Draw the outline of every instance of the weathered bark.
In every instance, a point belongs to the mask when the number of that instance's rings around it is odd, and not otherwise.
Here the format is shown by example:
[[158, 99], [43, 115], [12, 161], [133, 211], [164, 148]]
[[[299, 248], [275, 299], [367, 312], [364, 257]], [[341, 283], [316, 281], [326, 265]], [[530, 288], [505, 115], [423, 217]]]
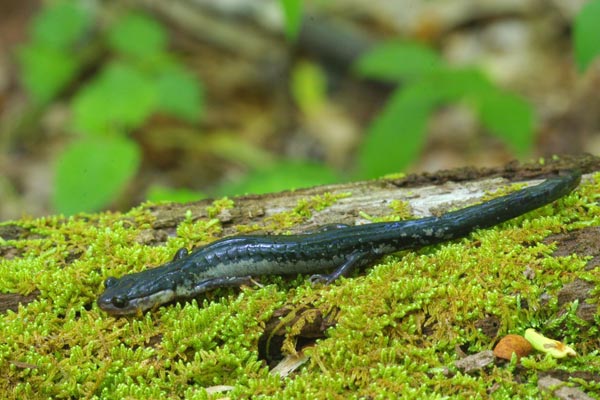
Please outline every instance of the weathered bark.
[[[235, 233], [235, 226], [242, 224], [252, 224], [265, 225], [265, 219], [283, 211], [289, 211], [296, 207], [299, 200], [314, 196], [329, 194], [333, 195], [350, 194], [324, 210], [312, 212], [312, 217], [295, 227], [292, 231], [299, 232], [329, 223], [345, 223], [350, 225], [368, 222], [359, 213], [366, 214], [373, 217], [379, 217], [391, 214], [389, 205], [393, 200], [407, 202], [414, 216], [419, 217], [440, 213], [449, 208], [456, 208], [477, 202], [485, 193], [496, 190], [511, 182], [519, 182], [535, 184], [551, 173], [561, 169], [578, 168], [585, 174], [600, 170], [600, 158], [585, 155], [576, 157], [567, 157], [557, 161], [547, 161], [545, 165], [512, 163], [503, 167], [478, 169], [474, 168], [465, 168], [421, 174], [413, 174], [400, 178], [384, 178], [376, 180], [353, 182], [343, 184], [327, 185], [263, 195], [248, 195], [235, 198], [235, 208], [227, 211], [227, 215], [217, 216], [224, 225], [224, 236]], [[172, 229], [185, 218], [187, 211], [197, 218], [208, 216], [206, 208], [213, 200], [205, 200], [192, 203], [149, 206], [156, 218], [154, 230]]]

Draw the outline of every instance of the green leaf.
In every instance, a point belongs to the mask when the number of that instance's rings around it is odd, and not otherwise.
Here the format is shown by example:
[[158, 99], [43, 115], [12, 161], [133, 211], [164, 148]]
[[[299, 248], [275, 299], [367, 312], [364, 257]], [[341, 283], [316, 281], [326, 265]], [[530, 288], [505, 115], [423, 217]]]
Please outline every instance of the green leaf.
[[297, 36], [301, 26], [302, 16], [302, 0], [280, 0], [280, 4], [284, 13], [285, 29], [286, 36], [289, 41], [295, 40]]
[[122, 190], [127, 183], [135, 174], [140, 162], [140, 154], [136, 143], [122, 137], [89, 137], [71, 143], [60, 156], [57, 161], [55, 181], [54, 206], [57, 211], [68, 215], [82, 211], [97, 211], [111, 202]]
[[324, 73], [316, 64], [307, 62], [301, 62], [293, 69], [291, 87], [292, 94], [294, 99], [304, 114], [308, 115], [321, 109], [326, 100], [326, 78]]
[[529, 153], [532, 149], [534, 136], [534, 120], [532, 106], [522, 98], [514, 94], [503, 92], [499, 90], [491, 90], [481, 95], [477, 106], [482, 123], [495, 135], [505, 140], [509, 145], [519, 156], [523, 156]]
[[203, 193], [190, 190], [185, 188], [175, 189], [157, 185], [152, 185], [149, 189], [146, 196], [147, 200], [154, 202], [169, 202], [186, 203], [199, 200], [208, 197]]
[[322, 165], [305, 162], [284, 161], [273, 165], [267, 168], [255, 171], [247, 175], [240, 181], [235, 183], [224, 185], [217, 192], [222, 195], [241, 195], [249, 193], [258, 194], [312, 186], [320, 184], [325, 184], [337, 182], [338, 178], [332, 170]]
[[441, 101], [445, 103], [467, 100], [479, 113], [480, 118], [485, 127], [493, 134], [505, 140], [516, 153], [521, 156], [527, 154], [531, 149], [533, 138], [533, 112], [530, 105], [520, 97], [500, 90], [479, 70], [474, 68], [466, 68], [452, 69], [448, 68], [435, 71], [425, 78], [435, 90]]
[[445, 68], [434, 71], [423, 78], [430, 82], [430, 84], [434, 86], [437, 93], [445, 102], [452, 102], [467, 99], [476, 101], [482, 94], [487, 93], [491, 90], [496, 90], [491, 81], [478, 69], [466, 67], [468, 68]]
[[78, 93], [74, 100], [73, 109], [73, 128], [81, 132], [98, 135], [102, 135], [115, 130], [132, 129], [141, 125], [156, 108], [157, 96], [155, 83], [136, 69], [125, 64], [113, 63], [108, 65], [98, 78]]
[[400, 90], [396, 90], [382, 112], [377, 116], [368, 129], [367, 135], [359, 153], [360, 177], [365, 178], [375, 178], [389, 173], [402, 171], [416, 159], [423, 146], [428, 119], [433, 109], [442, 99], [436, 89], [436, 85], [426, 80], [421, 80]]
[[579, 70], [584, 71], [594, 59], [600, 55], [600, 0], [594, 0], [586, 3], [582, 8], [575, 20], [574, 31], [574, 40], [575, 56]]
[[354, 68], [360, 75], [373, 78], [389, 81], [395, 81], [413, 79], [422, 76], [440, 68], [444, 68], [444, 62], [435, 51], [430, 48], [415, 42], [387, 42], [376, 47], [359, 58]]
[[61, 51], [54, 48], [45, 46], [38, 44], [30, 44], [20, 48], [18, 52], [18, 58], [23, 69], [21, 78], [26, 89], [38, 103], [43, 103], [48, 102], [54, 97], [73, 79], [78, 67], [78, 61], [76, 56], [68, 55]]
[[43, 9], [35, 18], [33, 22], [32, 42], [60, 50], [66, 50], [82, 38], [86, 31], [90, 28], [91, 22], [91, 17], [86, 9], [74, 2], [68, 2], [64, 1]]
[[157, 80], [158, 102], [157, 106], [158, 110], [183, 119], [190, 122], [197, 122], [200, 118], [203, 106], [203, 89], [198, 79], [188, 72], [180, 68], [170, 68], [160, 74]]
[[152, 58], [165, 50], [167, 41], [166, 35], [162, 26], [156, 20], [140, 14], [130, 14], [118, 20], [118, 21], [112, 28], [108, 36], [108, 41], [111, 48], [120, 53], [142, 60]]

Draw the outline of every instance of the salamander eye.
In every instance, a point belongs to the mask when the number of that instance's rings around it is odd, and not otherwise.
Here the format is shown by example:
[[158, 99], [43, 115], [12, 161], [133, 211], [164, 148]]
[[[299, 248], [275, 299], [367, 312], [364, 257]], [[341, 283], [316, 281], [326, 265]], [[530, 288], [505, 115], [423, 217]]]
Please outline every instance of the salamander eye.
[[114, 296], [111, 300], [112, 305], [118, 308], [123, 308], [127, 306], [128, 302], [127, 298], [126, 297], [121, 295]]
[[104, 282], [105, 289], [115, 285], [117, 283], [118, 279], [114, 277], [108, 277]]

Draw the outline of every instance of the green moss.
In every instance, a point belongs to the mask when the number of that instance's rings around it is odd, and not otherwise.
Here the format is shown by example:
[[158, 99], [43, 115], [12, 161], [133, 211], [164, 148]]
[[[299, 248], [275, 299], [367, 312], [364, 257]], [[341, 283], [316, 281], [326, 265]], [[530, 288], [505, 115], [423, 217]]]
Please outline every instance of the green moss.
[[392, 214], [379, 217], [374, 217], [360, 210], [359, 213], [360, 217], [367, 220], [371, 222], [382, 222], [397, 221], [409, 219], [413, 219], [412, 210], [409, 202], [397, 200], [393, 200], [388, 204], [388, 208], [392, 209]]
[[[247, 398], [254, 395], [269, 398], [391, 398], [400, 393], [409, 398], [477, 397], [530, 398], [539, 396], [535, 381], [538, 372], [552, 370], [597, 372], [600, 368], [597, 346], [598, 323], [587, 323], [577, 318], [575, 305], [559, 311], [555, 297], [563, 285], [578, 277], [596, 285], [595, 294], [600, 290], [600, 268], [584, 271], [585, 257], [551, 257], [555, 246], [541, 242], [550, 234], [600, 225], [598, 198], [600, 174], [570, 196], [494, 228], [477, 231], [465, 239], [390, 256], [363, 271], [329, 286], [311, 287], [306, 276], [258, 278], [265, 286], [218, 290], [189, 303], [173, 305], [132, 318], [112, 318], [100, 310], [95, 303], [104, 279], [155, 266], [172, 258], [176, 249], [208, 243], [221, 235], [220, 215], [235, 204], [224, 198], [210, 205], [208, 218], [194, 219], [191, 215], [178, 225], [177, 234], [161, 246], [147, 246], [136, 241], [141, 231], [151, 229], [153, 218], [144, 206], [125, 214], [109, 213], [65, 218], [58, 216], [18, 221], [29, 233], [24, 239], [4, 240], [1, 244], [19, 249], [20, 256], [0, 260], [1, 293], [39, 294], [35, 301], [0, 316], [0, 369], [0, 392], [3, 398]], [[282, 379], [272, 375], [258, 356], [258, 340], [273, 312], [285, 305], [318, 307], [324, 314], [335, 310], [338, 323], [307, 352], [311, 360], [292, 375]], [[517, 370], [513, 364], [492, 367], [475, 375], [463, 375], [454, 366], [457, 346], [470, 353], [492, 348], [494, 341], [476, 328], [475, 323], [485, 316], [496, 316], [501, 324], [499, 334], [522, 333], [530, 326], [574, 346], [579, 357], [557, 360], [535, 353], [525, 358]], [[267, 220], [268, 229], [281, 233], [346, 196], [325, 195], [299, 201], [294, 209]], [[405, 203], [391, 203], [390, 215], [397, 218], [406, 212]], [[210, 394], [205, 389], [217, 385], [231, 385], [231, 392]], [[591, 395], [600, 395], [599, 386], [578, 380]], [[525, 268], [534, 271], [533, 277], [524, 276]], [[552, 299], [543, 305], [542, 294]], [[290, 330], [290, 339], [298, 329]], [[520, 384], [513, 375], [520, 374]]]
[[226, 197], [213, 201], [212, 205], [207, 207], [207, 211], [210, 218], [214, 218], [215, 217], [225, 210], [234, 208], [235, 204], [233, 200], [232, 200], [227, 197]]
[[398, 180], [402, 179], [406, 177], [406, 174], [404, 173], [390, 173], [392, 174], [387, 174], [382, 177], [382, 179], [395, 180], [393, 179]]
[[340, 199], [351, 196], [351, 193], [343, 193], [333, 194], [328, 192], [321, 195], [316, 195], [306, 199], [302, 199], [298, 200], [297, 204], [292, 210], [276, 214], [265, 219], [266, 227], [269, 231], [280, 232], [295, 225], [305, 221], [311, 218], [314, 211], [321, 211], [334, 204]]
[[512, 184], [505, 186], [499, 188], [499, 189], [488, 192], [486, 192], [479, 202], [484, 202], [502, 196], [507, 195], [514, 192], [527, 187], [527, 185], [520, 183], [512, 183]]
[[390, 201], [389, 207], [398, 218], [405, 219], [410, 218], [412, 215], [410, 203], [406, 201], [395, 200]]

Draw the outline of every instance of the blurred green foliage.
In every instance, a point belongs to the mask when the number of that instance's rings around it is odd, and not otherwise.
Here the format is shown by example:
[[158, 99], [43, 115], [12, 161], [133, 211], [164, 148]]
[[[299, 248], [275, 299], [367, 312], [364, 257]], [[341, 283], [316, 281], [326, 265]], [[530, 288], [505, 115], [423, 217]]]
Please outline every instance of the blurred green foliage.
[[56, 97], [76, 76], [84, 61], [80, 48], [99, 48], [99, 52], [108, 51], [110, 56], [99, 72], [81, 85], [81, 89], [72, 96], [70, 128], [76, 137], [56, 160], [54, 206], [57, 211], [67, 214], [97, 210], [113, 202], [136, 173], [140, 163], [140, 150], [137, 143], [128, 138], [129, 132], [142, 126], [152, 114], [163, 113], [193, 123], [199, 120], [203, 106], [203, 91], [200, 82], [166, 51], [167, 36], [162, 26], [154, 20], [142, 14], [132, 13], [121, 15], [103, 31], [92, 31], [93, 11], [76, 2], [58, 2], [45, 7], [33, 21], [31, 41], [19, 50], [23, 82], [34, 102], [45, 103]]
[[288, 161], [284, 160], [265, 168], [255, 170], [247, 175], [244, 179], [234, 183], [226, 184], [218, 189], [218, 194], [223, 195], [241, 195], [249, 193], [258, 194], [312, 186], [316, 184], [324, 184], [333, 183], [339, 181], [339, 176], [332, 171], [329, 167], [321, 164], [304, 161]]
[[161, 25], [157, 22], [145, 16], [138, 14], [130, 14], [118, 21], [108, 33], [107, 37], [110, 47], [117, 53], [130, 56], [134, 62], [152, 62], [157, 59], [165, 57], [165, 50], [167, 43], [167, 37]]
[[71, 81], [74, 75], [77, 70], [78, 62], [76, 58], [66, 57], [63, 51], [39, 44], [33, 43], [20, 49], [18, 56], [23, 69], [22, 78], [24, 85], [35, 101], [43, 104], [48, 102]]
[[171, 202], [184, 203], [201, 200], [207, 196], [203, 193], [184, 188], [174, 189], [166, 186], [158, 185], [151, 185], [147, 192], [146, 197], [148, 201], [155, 202]]
[[90, 29], [92, 20], [87, 12], [82, 8], [70, 3], [64, 2], [48, 8], [34, 18], [30, 34], [31, 38], [27, 44], [19, 48], [17, 55], [23, 69], [22, 77], [24, 85], [34, 100], [39, 103], [46, 103], [59, 93], [73, 78], [81, 62], [81, 54], [75, 51], [86, 31]]
[[[129, 138], [129, 133], [145, 124], [150, 116], [160, 112], [193, 124], [201, 120], [203, 105], [203, 89], [197, 78], [167, 52], [168, 37], [160, 23], [140, 13], [121, 14], [103, 29], [94, 26], [94, 10], [80, 3], [63, 1], [49, 4], [33, 19], [30, 41], [18, 50], [23, 84], [36, 104], [46, 104], [61, 94], [70, 85], [81, 88], [71, 97], [72, 116], [69, 128], [74, 134], [73, 140], [56, 161], [56, 181], [54, 203], [56, 210], [68, 214], [99, 209], [114, 201], [136, 172], [142, 155], [138, 144]], [[358, 169], [345, 175], [368, 179], [403, 170], [417, 158], [425, 143], [428, 120], [437, 108], [446, 104], [460, 102], [470, 106], [488, 131], [502, 139], [518, 155], [526, 155], [532, 147], [534, 118], [531, 106], [519, 96], [498, 88], [477, 68], [455, 68], [447, 65], [437, 52], [419, 43], [392, 41], [379, 45], [359, 59], [354, 68], [358, 75], [398, 85], [381, 111], [375, 116], [358, 151]], [[267, 155], [227, 135], [204, 143], [218, 155], [241, 161], [251, 172], [236, 182], [223, 184], [212, 193], [227, 195], [264, 192], [336, 182], [341, 176], [325, 165]], [[328, 102], [326, 76], [316, 64], [301, 62], [294, 68], [290, 84], [293, 99], [305, 116], [313, 116]], [[600, 0], [594, 0], [585, 5], [575, 21], [574, 34], [575, 56], [580, 69], [584, 70], [600, 52]], [[302, 22], [302, 0], [280, 0], [288, 40], [295, 40]], [[183, 201], [195, 200], [206, 195], [184, 189], [170, 189], [156, 186], [149, 190], [148, 199]], [[108, 55], [103, 65], [87, 81], [75, 83], [89, 55], [88, 49]]]
[[302, 61], [295, 65], [292, 71], [290, 90], [293, 98], [296, 104], [305, 115], [310, 115], [319, 111], [327, 100], [327, 86], [326, 77], [324, 73], [318, 65], [310, 62]]
[[369, 178], [403, 170], [417, 158], [424, 145], [427, 123], [433, 111], [441, 105], [460, 101], [470, 105], [478, 115], [485, 128], [502, 139], [519, 155], [527, 154], [531, 148], [533, 140], [533, 111], [530, 105], [522, 98], [497, 87], [476, 68], [454, 68], [448, 65], [430, 48], [413, 42], [389, 42], [376, 47], [359, 59], [355, 66], [356, 72], [362, 76], [399, 84], [384, 108], [376, 117], [368, 129], [363, 145], [359, 150], [359, 176]]
[[594, 59], [600, 55], [600, 0], [592, 0], [583, 5], [575, 20], [573, 37], [575, 52], [575, 58], [580, 71], [584, 71]]
[[74, 98], [72, 105], [72, 127], [76, 132], [86, 135], [106, 136], [110, 132], [121, 134], [138, 127], [155, 111], [156, 107], [158, 94], [151, 79], [134, 67], [123, 62], [111, 62], [90, 82], [84, 85]]
[[299, 32], [301, 27], [302, 17], [302, 6], [303, 0], [279, 0], [280, 5], [282, 9], [284, 17], [284, 27], [287, 39], [291, 41], [295, 40]]
[[376, 78], [380, 80], [395, 83], [404, 80], [417, 79], [428, 73], [443, 68], [444, 63], [437, 53], [425, 46], [415, 42], [397, 42], [393, 41], [380, 44], [371, 50], [357, 61], [355, 68], [358, 73], [364, 76]]
[[57, 161], [56, 170], [56, 185], [55, 202], [67, 213], [75, 212], [83, 210], [93, 210], [100, 209], [113, 199], [115, 188], [121, 188], [125, 186], [131, 177], [131, 172], [137, 170], [140, 160], [140, 152], [137, 143], [126, 137], [114, 135], [114, 136], [81, 138], [72, 142]]

